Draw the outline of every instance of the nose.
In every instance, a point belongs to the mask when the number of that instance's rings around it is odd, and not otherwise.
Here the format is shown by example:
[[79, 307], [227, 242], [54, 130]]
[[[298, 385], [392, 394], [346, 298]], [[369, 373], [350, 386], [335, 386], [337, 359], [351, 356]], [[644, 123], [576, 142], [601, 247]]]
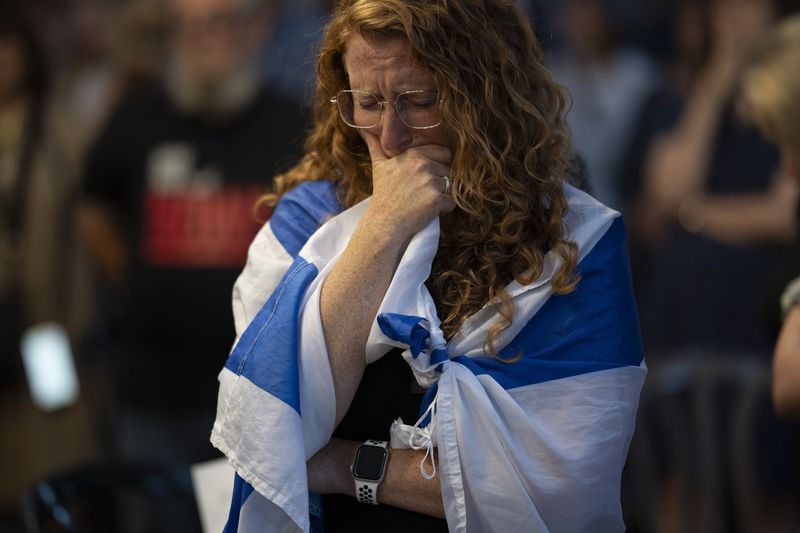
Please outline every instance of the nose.
[[382, 149], [389, 158], [395, 157], [407, 149], [410, 145], [413, 139], [411, 129], [403, 123], [393, 105], [386, 105], [383, 111], [380, 124], [376, 127], [380, 128], [378, 133]]

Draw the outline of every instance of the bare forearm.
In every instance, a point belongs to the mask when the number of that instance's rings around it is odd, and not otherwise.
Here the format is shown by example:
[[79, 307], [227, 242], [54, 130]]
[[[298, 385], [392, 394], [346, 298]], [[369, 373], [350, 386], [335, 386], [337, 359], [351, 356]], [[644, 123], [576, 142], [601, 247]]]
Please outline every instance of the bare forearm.
[[378, 498], [379, 502], [424, 514], [441, 518], [445, 518], [438, 469], [435, 476], [429, 480], [423, 477], [420, 470], [420, 462], [424, 459], [425, 450], [398, 449], [392, 450], [385, 478], [378, 491]]
[[330, 273], [322, 288], [320, 306], [322, 325], [331, 368], [335, 393], [337, 426], [349, 408], [364, 371], [366, 342], [378, 309], [389, 285], [402, 252], [412, 236], [441, 214], [451, 211], [455, 206], [451, 196], [440, 191], [441, 176], [449, 174], [450, 151], [445, 147], [434, 145], [416, 146], [392, 158], [387, 158], [375, 136], [367, 132], [362, 132], [373, 163], [373, 193], [369, 206], [361, 219], [340, 259]]
[[787, 242], [792, 238], [794, 230], [794, 219], [791, 209], [783, 209], [767, 196], [763, 195], [727, 198], [711, 197], [699, 201], [700, 216], [703, 220], [702, 233], [722, 242], [737, 245], [745, 245], [762, 242]]
[[676, 131], [685, 141], [685, 149], [693, 151], [689, 153], [699, 152], [701, 148], [710, 146], [714, 139], [719, 121], [732, 91], [732, 82], [725, 80], [723, 75], [718, 75], [713, 68], [701, 75], [687, 102]]
[[768, 242], [787, 242], [793, 238], [795, 229], [795, 211], [798, 195], [798, 184], [781, 168], [774, 176], [770, 189], [763, 193], [722, 196], [707, 196], [688, 201], [683, 205], [692, 209], [682, 209], [681, 217], [695, 218], [702, 233], [722, 242], [738, 245]]
[[336, 426], [348, 410], [362, 377], [365, 365], [365, 348], [370, 329], [392, 277], [404, 245], [401, 239], [390, 232], [380, 219], [371, 217], [367, 214], [356, 230], [337, 264], [330, 273], [323, 286], [320, 299], [320, 308], [322, 323], [333, 379], [336, 401]]
[[690, 195], [702, 189], [713, 149], [713, 144], [719, 122], [729, 91], [710, 78], [707, 82], [700, 81], [688, 100], [680, 120], [675, 129], [663, 137], [653, 145], [645, 166], [646, 178], [645, 194], [656, 209], [669, 214], [676, 210], [681, 201]]
[[[389, 505], [432, 516], [445, 518], [438, 473], [428, 481], [420, 473], [420, 464], [426, 452], [406, 449], [391, 449], [385, 477], [379, 488], [377, 495], [379, 503]], [[359, 442], [340, 439], [332, 439], [329, 445], [308, 461], [309, 491], [324, 494], [337, 493], [355, 497], [355, 486], [350, 469]]]

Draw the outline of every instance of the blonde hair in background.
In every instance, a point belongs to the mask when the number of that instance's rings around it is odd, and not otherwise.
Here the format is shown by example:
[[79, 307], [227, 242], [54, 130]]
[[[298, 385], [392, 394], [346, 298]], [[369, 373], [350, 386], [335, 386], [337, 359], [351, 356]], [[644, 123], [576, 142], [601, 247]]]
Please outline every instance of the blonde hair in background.
[[349, 88], [342, 57], [349, 37], [360, 34], [368, 39], [403, 38], [409, 42], [412, 57], [433, 76], [440, 94], [443, 123], [451, 133], [453, 196], [458, 208], [449, 216], [451, 224], [443, 224], [440, 245], [428, 285], [437, 303], [444, 333], [450, 338], [469, 317], [491, 301], [501, 318], [488, 334], [487, 351], [495, 355], [493, 340], [511, 323], [515, 306], [504, 288], [512, 279], [528, 285], [542, 273], [545, 253], [552, 250], [563, 262], [551, 283], [558, 295], [572, 291], [576, 284], [577, 246], [565, 238], [563, 223], [567, 208], [561, 179], [568, 165], [569, 142], [563, 121], [568, 98], [543, 65], [541, 49], [527, 21], [511, 0], [342, 0], [337, 3], [323, 37], [317, 63], [318, 76], [314, 109], [314, 126], [307, 139], [304, 157], [293, 169], [275, 178], [275, 193], [264, 198], [266, 204], [273, 206], [282, 195], [304, 181], [331, 180], [337, 182], [340, 199], [346, 209], [372, 194], [371, 158], [358, 132], [344, 124], [330, 100], [339, 90]]
[[769, 139], [777, 144], [794, 158], [800, 161], [800, 15], [794, 15], [781, 23], [771, 32], [757, 51], [752, 62], [745, 72], [743, 80], [743, 102], [758, 126]]

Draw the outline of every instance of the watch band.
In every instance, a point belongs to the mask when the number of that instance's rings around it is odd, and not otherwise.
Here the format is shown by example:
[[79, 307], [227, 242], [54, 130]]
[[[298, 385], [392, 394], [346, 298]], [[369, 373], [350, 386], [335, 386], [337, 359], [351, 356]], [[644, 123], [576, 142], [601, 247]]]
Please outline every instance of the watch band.
[[786, 287], [782, 293], [780, 298], [780, 302], [782, 313], [782, 318], [786, 318], [786, 317], [791, 309], [795, 304], [800, 303], [800, 277], [799, 277], [792, 280]]
[[[355, 494], [358, 502], [374, 505], [378, 505], [377, 496], [377, 491], [379, 486], [383, 479], [383, 475], [379, 480], [375, 481], [358, 478], [354, 475], [355, 489]], [[388, 451], [388, 441], [367, 440], [361, 445], [382, 447]], [[388, 460], [388, 453], [387, 455], [387, 462]]]

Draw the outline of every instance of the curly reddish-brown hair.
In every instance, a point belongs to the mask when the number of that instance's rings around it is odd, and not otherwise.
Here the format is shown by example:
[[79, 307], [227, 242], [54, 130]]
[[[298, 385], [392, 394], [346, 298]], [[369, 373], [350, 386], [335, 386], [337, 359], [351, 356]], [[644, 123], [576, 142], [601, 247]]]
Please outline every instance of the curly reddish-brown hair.
[[502, 317], [489, 331], [486, 350], [495, 354], [493, 341], [511, 322], [515, 307], [504, 288], [512, 279], [527, 285], [542, 274], [544, 254], [552, 250], [562, 261], [551, 285], [556, 293], [568, 293], [576, 285], [577, 246], [566, 239], [563, 223], [567, 208], [561, 180], [567, 166], [569, 143], [562, 120], [568, 99], [542, 64], [542, 51], [527, 21], [511, 0], [342, 0], [337, 3], [323, 38], [317, 64], [318, 73], [313, 126], [305, 145], [305, 156], [293, 169], [275, 178], [275, 193], [265, 199], [273, 206], [284, 193], [304, 181], [333, 180], [338, 184], [340, 199], [346, 209], [371, 195], [371, 161], [367, 148], [357, 131], [343, 123], [330, 99], [340, 90], [349, 87], [343, 58], [349, 38], [358, 34], [367, 39], [403, 38], [408, 41], [412, 58], [434, 78], [440, 95], [443, 123], [452, 134], [452, 194], [458, 209], [443, 218], [440, 245], [428, 285], [436, 300], [445, 335], [451, 337], [469, 317], [490, 301]]

